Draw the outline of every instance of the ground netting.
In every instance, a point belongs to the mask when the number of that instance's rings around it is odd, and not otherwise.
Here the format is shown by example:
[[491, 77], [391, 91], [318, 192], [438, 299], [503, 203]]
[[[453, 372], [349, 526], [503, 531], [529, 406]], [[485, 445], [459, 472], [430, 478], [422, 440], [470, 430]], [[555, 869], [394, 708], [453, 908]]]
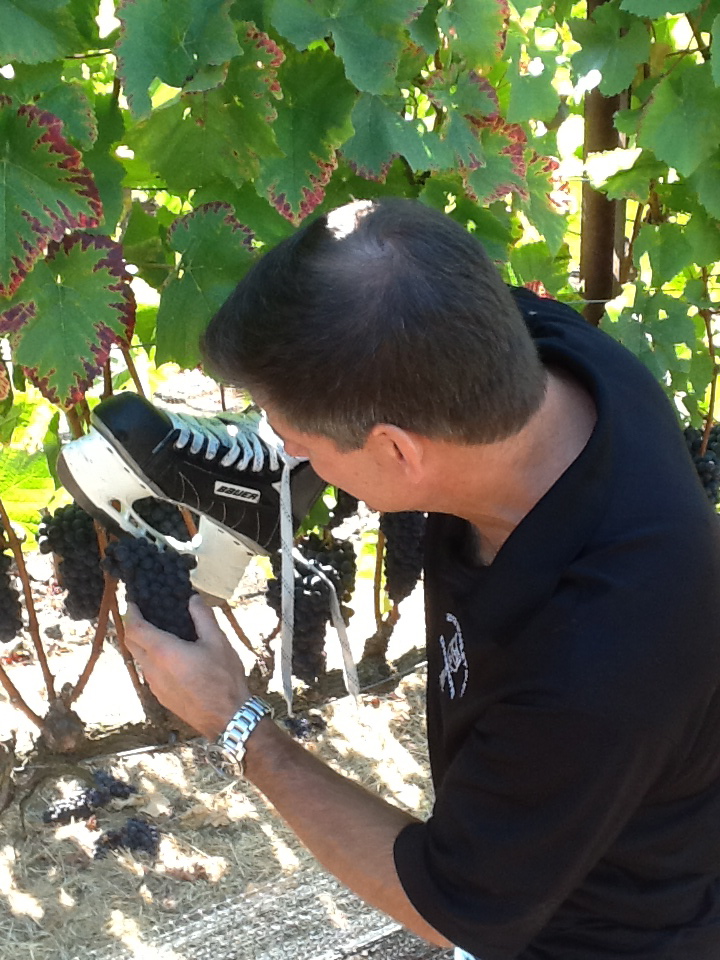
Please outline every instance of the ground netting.
[[86, 950], [73, 960], [228, 960], [382, 960], [442, 960], [451, 957], [452, 952], [441, 951], [405, 931], [387, 916], [367, 906], [329, 875], [316, 870], [303, 870], [279, 882], [263, 885], [250, 893], [229, 899], [214, 907], [197, 910], [157, 927], [152, 933], [141, 938], [128, 935], [115, 947], [100, 951]]

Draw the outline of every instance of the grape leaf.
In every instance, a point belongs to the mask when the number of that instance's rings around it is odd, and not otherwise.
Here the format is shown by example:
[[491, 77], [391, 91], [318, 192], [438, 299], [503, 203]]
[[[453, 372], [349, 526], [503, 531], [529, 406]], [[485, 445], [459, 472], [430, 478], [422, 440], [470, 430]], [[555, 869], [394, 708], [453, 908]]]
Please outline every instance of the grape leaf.
[[438, 170], [473, 170], [483, 165], [485, 161], [477, 125], [483, 125], [489, 118], [494, 120], [499, 116], [496, 92], [487, 80], [474, 71], [454, 71], [447, 73], [438, 70], [428, 82], [428, 96], [436, 107], [442, 111], [442, 124], [434, 137], [435, 141], [430, 168]]
[[[711, 31], [713, 49], [716, 53], [720, 48], [720, 13], [713, 21]], [[720, 58], [716, 55], [711, 58], [712, 75], [715, 85], [720, 87]]]
[[566, 214], [568, 209], [567, 196], [567, 184], [560, 180], [557, 173], [559, 163], [553, 158], [533, 154], [529, 160], [526, 173], [528, 196], [526, 212], [530, 221], [544, 238], [553, 256], [557, 255], [565, 239], [567, 224]]
[[667, 166], [654, 158], [650, 153], [644, 151], [630, 169], [617, 171], [608, 178], [604, 186], [604, 191], [608, 198], [614, 200], [627, 198], [636, 200], [647, 204], [651, 182], [667, 172]]
[[486, 159], [482, 166], [461, 170], [467, 193], [475, 202], [490, 204], [512, 192], [527, 200], [526, 168], [525, 153], [526, 135], [520, 126], [515, 124], [506, 124], [499, 116], [477, 125], [482, 146]]
[[351, 120], [355, 133], [342, 147], [342, 155], [354, 171], [364, 178], [384, 182], [389, 168], [396, 157], [403, 156], [414, 170], [422, 170], [431, 165], [428, 159], [427, 138], [422, 137], [415, 124], [402, 117], [402, 102], [398, 100], [393, 106], [386, 99], [364, 93], [358, 98], [352, 113]]
[[493, 212], [478, 205], [464, 195], [464, 186], [459, 175], [433, 175], [427, 179], [418, 198], [422, 202], [446, 213], [477, 236], [490, 258], [499, 263], [507, 261], [509, 245], [512, 239], [508, 224], [502, 223]]
[[450, 40], [450, 44], [464, 59], [469, 68], [474, 69], [493, 66], [505, 48], [507, 23], [509, 16], [509, 6], [506, 0], [454, 0], [448, 5], [443, 7], [438, 15], [437, 22], [439, 27]]
[[337, 163], [336, 150], [353, 134], [350, 118], [356, 92], [345, 78], [340, 61], [331, 53], [319, 49], [302, 53], [290, 53], [278, 73], [284, 97], [277, 105], [278, 116], [274, 126], [277, 143], [285, 156], [265, 159], [256, 181], [256, 189], [267, 196], [276, 208], [291, 222], [298, 223], [323, 200], [324, 189]]
[[0, 5], [0, 64], [14, 61], [35, 64], [64, 58], [82, 47], [82, 42], [66, 0], [4, 0]]
[[698, 0], [622, 0], [619, 7], [640, 17], [651, 19], [663, 18], [670, 14], [677, 14], [690, 12], [698, 7]]
[[50, 243], [46, 260], [39, 262], [0, 316], [0, 333], [12, 339], [14, 360], [49, 401], [64, 407], [78, 402], [100, 372], [109, 355], [111, 345], [119, 340], [128, 341], [132, 333], [135, 303], [119, 245], [108, 237], [76, 233], [64, 237], [61, 243]]
[[156, 76], [171, 86], [182, 87], [205, 66], [223, 64], [241, 53], [233, 23], [228, 12], [233, 0], [122, 0], [115, 12], [122, 25], [116, 51], [118, 69], [131, 111], [138, 118], [146, 117], [153, 107], [147, 90]]
[[370, 3], [365, 0], [277, 0], [272, 11], [273, 27], [300, 50], [305, 50], [313, 42], [332, 35], [336, 54], [344, 61], [346, 77], [361, 91], [378, 95], [390, 92], [406, 37], [405, 25], [410, 23], [422, 12], [426, 0], [385, 0], [384, 4]]
[[652, 285], [659, 288], [670, 280], [693, 261], [693, 251], [685, 235], [684, 227], [676, 223], [665, 223], [658, 225], [644, 223], [641, 228], [633, 248], [633, 260], [638, 267], [641, 256], [648, 254], [652, 270]]
[[572, 36], [583, 48], [572, 56], [573, 67], [578, 77], [584, 77], [592, 70], [597, 70], [603, 75], [598, 88], [607, 96], [612, 96], [628, 88], [633, 80], [638, 65], [647, 61], [650, 53], [650, 37], [647, 26], [640, 20], [623, 13], [609, 4], [603, 4], [595, 10], [592, 20], [572, 20]]
[[54, 492], [54, 483], [43, 451], [29, 456], [27, 451], [13, 449], [5, 447], [0, 458], [0, 496], [6, 509], [14, 521], [18, 522], [32, 532], [36, 534], [41, 518], [41, 511], [48, 503]]
[[11, 80], [0, 78], [0, 92], [10, 97], [18, 103], [33, 104], [39, 109], [53, 114], [63, 121], [63, 133], [74, 140], [83, 148], [91, 147], [97, 136], [97, 125], [92, 106], [85, 91], [80, 83], [67, 80], [63, 77], [63, 66], [61, 61], [38, 65], [16, 64], [14, 68], [15, 77]]
[[710, 63], [679, 68], [668, 74], [655, 88], [640, 125], [638, 143], [653, 150], [656, 156], [685, 176], [689, 176], [716, 151], [720, 136], [720, 90], [714, 86], [710, 72]]
[[240, 224], [229, 205], [221, 203], [212, 203], [200, 207], [175, 221], [168, 237], [171, 248], [181, 255], [177, 269], [164, 290], [158, 311], [156, 364], [173, 361], [187, 368], [195, 367], [200, 360], [199, 339], [210, 319], [230, 294], [252, 262], [252, 235], [248, 228]]
[[97, 226], [102, 212], [99, 195], [88, 170], [83, 166], [80, 153], [72, 147], [62, 135], [62, 124], [56, 117], [27, 104], [14, 108], [6, 97], [0, 96], [0, 296], [11, 296], [43, 251], [48, 241], [60, 239], [66, 230]]
[[237, 185], [256, 176], [260, 172], [261, 158], [280, 154], [273, 137], [273, 128], [263, 120], [264, 108], [261, 100], [250, 100], [246, 108], [233, 98], [226, 99], [224, 90], [213, 90], [203, 94], [186, 95], [154, 111], [148, 119], [138, 125], [128, 138], [128, 143], [160, 177], [170, 190], [183, 193], [223, 178]]
[[507, 118], [509, 122], [518, 123], [526, 122], [530, 119], [548, 121], [552, 120], [557, 114], [560, 103], [559, 96], [552, 83], [553, 78], [552, 71], [546, 67], [539, 76], [523, 75], [513, 76], [510, 85], [510, 98], [507, 111]]
[[705, 209], [716, 219], [720, 219], [720, 152], [716, 152], [713, 156], [700, 165], [687, 181], [688, 185], [697, 192], [698, 199]]

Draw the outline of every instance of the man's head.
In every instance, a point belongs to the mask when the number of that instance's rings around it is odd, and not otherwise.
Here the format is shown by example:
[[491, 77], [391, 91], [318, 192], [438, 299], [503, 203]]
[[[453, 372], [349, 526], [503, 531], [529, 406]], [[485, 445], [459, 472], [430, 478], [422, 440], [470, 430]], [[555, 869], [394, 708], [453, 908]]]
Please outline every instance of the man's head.
[[544, 395], [545, 374], [530, 336], [510, 294], [478, 241], [452, 219], [414, 200], [388, 199], [353, 203], [311, 221], [266, 254], [251, 269], [209, 325], [202, 345], [210, 367], [223, 379], [243, 386], [298, 430], [331, 438], [341, 451], [361, 448], [375, 424], [388, 424], [419, 435], [457, 443], [489, 443], [515, 434], [539, 407]]

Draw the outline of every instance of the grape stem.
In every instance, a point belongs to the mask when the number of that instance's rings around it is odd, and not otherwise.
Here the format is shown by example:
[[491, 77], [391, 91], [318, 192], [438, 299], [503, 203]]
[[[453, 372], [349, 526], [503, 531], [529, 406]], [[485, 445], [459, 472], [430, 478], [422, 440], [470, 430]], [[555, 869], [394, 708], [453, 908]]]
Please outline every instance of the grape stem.
[[16, 535], [4, 506], [0, 499], [0, 518], [5, 535], [14, 555], [23, 589], [28, 618], [29, 629], [32, 641], [41, 669], [49, 701], [55, 699], [54, 678], [50, 670], [42, 642], [29, 579], [20, 543]]
[[43, 723], [42, 719], [28, 706], [17, 689], [8, 676], [3, 666], [0, 664], [0, 682], [8, 695], [10, 703], [19, 710], [34, 724], [40, 729], [42, 729]]
[[106, 635], [111, 602], [115, 592], [115, 583], [105, 574], [105, 585], [89, 657], [86, 665], [69, 696], [65, 699], [68, 706], [77, 700], [85, 688], [100, 655]]
[[257, 654], [254, 647], [237, 620], [232, 609], [227, 601], [223, 601], [221, 605], [221, 609], [232, 627], [236, 635], [243, 645], [257, 658]]
[[[705, 455], [713, 423], [717, 388], [718, 373], [712, 328], [713, 312], [707, 308], [702, 308], [697, 311], [704, 321], [707, 336], [709, 356], [712, 362], [713, 374], [710, 386], [710, 394], [708, 408], [708, 414], [704, 427], [702, 441], [699, 453], [701, 457]], [[709, 284], [709, 276], [707, 268], [702, 267], [702, 279], [704, 287], [704, 295], [706, 300], [710, 301]]]
[[129, 373], [137, 391], [141, 397], [145, 397], [146, 395], [138, 374], [137, 369], [130, 353], [129, 345], [121, 340], [119, 346], [127, 367]]

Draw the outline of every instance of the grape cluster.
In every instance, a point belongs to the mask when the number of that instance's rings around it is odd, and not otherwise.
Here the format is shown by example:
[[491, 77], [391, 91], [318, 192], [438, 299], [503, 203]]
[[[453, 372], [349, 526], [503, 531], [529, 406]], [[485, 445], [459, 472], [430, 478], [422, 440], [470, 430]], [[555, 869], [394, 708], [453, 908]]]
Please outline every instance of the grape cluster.
[[174, 503], [156, 498], [147, 497], [133, 502], [133, 508], [140, 517], [152, 528], [162, 535], [172, 537], [178, 541], [185, 542], [189, 541], [191, 537], [181, 511]]
[[333, 530], [357, 512], [359, 503], [358, 499], [340, 488], [336, 488], [336, 503], [331, 512], [329, 521], [326, 529]]
[[715, 424], [710, 431], [706, 451], [702, 456], [700, 452], [703, 438], [703, 431], [689, 426], [685, 428], [684, 433], [686, 443], [707, 496], [714, 505], [720, 501], [720, 425]]
[[125, 581], [128, 601], [137, 604], [144, 618], [157, 627], [188, 641], [196, 641], [197, 635], [188, 608], [188, 603], [193, 592], [189, 572], [196, 564], [196, 559], [191, 555], [178, 553], [170, 548], [162, 550], [146, 539], [126, 536], [107, 545], [103, 565], [111, 577]]
[[104, 833], [95, 841], [94, 859], [104, 859], [110, 850], [124, 849], [134, 852], [144, 852], [153, 857], [157, 856], [159, 845], [160, 834], [157, 827], [144, 820], [137, 818], [129, 818], [120, 830], [111, 830]]
[[[338, 540], [329, 534], [321, 537], [316, 534], [310, 534], [300, 540], [297, 546], [304, 559], [294, 562], [294, 623], [292, 669], [294, 676], [312, 686], [326, 670], [325, 633], [330, 614], [330, 589], [326, 581], [319, 575], [318, 570], [330, 580], [341, 603], [350, 600], [355, 581], [356, 561], [352, 544]], [[280, 578], [281, 558], [279, 552], [271, 558], [275, 578], [268, 580], [266, 600], [277, 615], [281, 616], [281, 583]]]
[[100, 562], [99, 546], [92, 517], [75, 502], [58, 508], [51, 516], [44, 517], [39, 528], [39, 552], [46, 554], [52, 552], [60, 558], [57, 569], [60, 583], [66, 589], [65, 610], [73, 620], [92, 619], [98, 615], [104, 589], [104, 580]]
[[394, 603], [398, 603], [409, 596], [420, 578], [423, 567], [426, 514], [404, 510], [403, 512], [385, 513], [381, 515], [379, 528], [385, 539], [385, 549], [384, 566], [387, 594]]
[[77, 790], [68, 797], [50, 803], [43, 813], [42, 819], [46, 823], [66, 824], [75, 819], [86, 819], [97, 809], [108, 805], [112, 798], [124, 799], [137, 792], [137, 788], [127, 782], [117, 779], [103, 770], [93, 771], [92, 777], [95, 785]]
[[21, 614], [21, 607], [19, 595], [10, 572], [13, 558], [10, 552], [0, 552], [0, 643], [7, 643], [13, 640], [21, 631], [23, 624]]

